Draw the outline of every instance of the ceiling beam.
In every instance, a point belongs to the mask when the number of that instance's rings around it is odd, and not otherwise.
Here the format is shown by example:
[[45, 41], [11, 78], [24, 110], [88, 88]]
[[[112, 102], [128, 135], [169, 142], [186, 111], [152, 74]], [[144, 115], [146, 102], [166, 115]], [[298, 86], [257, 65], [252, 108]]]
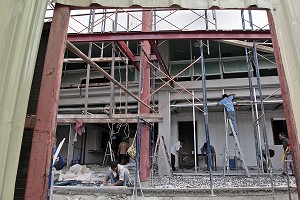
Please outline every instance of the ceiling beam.
[[[243, 47], [251, 49], [253, 48], [253, 42], [249, 42], [238, 40], [215, 40], [226, 44], [235, 45], [233, 46]], [[258, 45], [257, 43], [256, 47], [257, 51], [259, 51], [267, 53], [272, 53], [274, 52], [272, 47], [265, 46], [263, 45]]]
[[147, 122], [155, 122], [159, 123], [163, 122], [163, 119], [162, 114], [155, 113], [152, 113], [148, 114], [113, 114], [110, 116], [106, 114], [92, 114], [88, 115], [74, 114], [58, 114], [57, 117], [57, 123], [59, 124], [74, 123], [79, 119], [83, 120], [84, 123], [136, 123], [138, 122], [138, 118], [140, 118]]
[[115, 41], [128, 41], [151, 40], [164, 40], [195, 39], [234, 39], [232, 40], [241, 39], [270, 39], [271, 37], [270, 31], [248, 31], [235, 30], [231, 31], [176, 31], [170, 32], [172, 31], [142, 32], [128, 32], [106, 33], [80, 34], [69, 34], [67, 38], [70, 42], [74, 43], [87, 42], [92, 42]]

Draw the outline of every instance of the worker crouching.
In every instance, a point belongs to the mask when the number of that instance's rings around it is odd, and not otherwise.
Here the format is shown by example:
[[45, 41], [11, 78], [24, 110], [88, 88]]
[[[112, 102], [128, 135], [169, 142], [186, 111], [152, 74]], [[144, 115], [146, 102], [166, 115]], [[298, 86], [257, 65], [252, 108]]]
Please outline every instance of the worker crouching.
[[119, 164], [118, 163], [117, 161], [113, 161], [112, 163], [111, 161], [109, 172], [108, 170], [108, 174], [104, 180], [103, 183], [104, 186], [107, 185], [108, 180], [110, 180], [112, 186], [124, 186], [128, 185], [129, 181], [129, 173], [128, 169], [127, 169], [123, 166]]

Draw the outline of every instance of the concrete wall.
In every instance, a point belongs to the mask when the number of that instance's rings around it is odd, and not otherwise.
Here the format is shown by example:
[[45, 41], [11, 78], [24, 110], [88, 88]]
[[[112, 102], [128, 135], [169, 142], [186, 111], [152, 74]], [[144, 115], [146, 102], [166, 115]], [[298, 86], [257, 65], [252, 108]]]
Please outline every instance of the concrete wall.
[[[102, 133], [103, 129], [101, 127], [90, 124], [85, 125], [87, 131], [83, 134], [86, 136], [77, 136], [77, 142], [73, 142], [74, 134], [75, 133], [73, 124], [66, 125], [58, 125], [56, 133], [57, 141], [57, 146], [63, 138], [66, 138], [65, 142], [60, 152], [60, 154], [64, 160], [66, 164], [72, 165], [72, 159], [76, 159], [80, 153], [84, 145], [81, 143], [85, 141], [84, 164], [93, 164], [98, 163], [96, 164], [102, 163], [103, 159], [103, 152], [99, 151], [106, 148], [101, 146], [102, 137]], [[86, 139], [83, 138], [86, 137]], [[69, 154], [69, 159], [68, 157]]]
[[[237, 111], [237, 120], [239, 131], [239, 136], [240, 142], [245, 158], [246, 164], [249, 166], [256, 166], [256, 161], [254, 135], [252, 124], [251, 112], [241, 111]], [[217, 153], [217, 166], [223, 166], [223, 157], [225, 141], [225, 132], [224, 117], [223, 112], [213, 112], [209, 114], [209, 128], [211, 143], [215, 148]], [[273, 132], [272, 133], [271, 120], [273, 118], [285, 118], [284, 113], [282, 109], [274, 111], [266, 111], [266, 126], [268, 141], [270, 148], [275, 150], [275, 155], [272, 159], [272, 162], [274, 169], [278, 169], [282, 168], [282, 164], [280, 161], [282, 154], [283, 154], [282, 145], [274, 145]], [[168, 146], [170, 151], [171, 145], [176, 142], [179, 135], [178, 130], [178, 122], [193, 121], [192, 115], [192, 111], [181, 111], [183, 112], [172, 113], [171, 118], [171, 127], [170, 136], [166, 135], [166, 129], [162, 128], [159, 133], [163, 132], [166, 138], [166, 141], [170, 141]], [[204, 121], [203, 114], [198, 111], [196, 113], [198, 145], [198, 151], [205, 141], [205, 136]], [[231, 140], [229, 142], [230, 146], [234, 145], [232, 138], [228, 138]], [[162, 125], [159, 127], [163, 127]]]
[[71, 126], [72, 125], [59, 125], [58, 127], [57, 125], [56, 136], [57, 140], [56, 145], [57, 147], [61, 141], [65, 138], [65, 141], [59, 153], [62, 157], [65, 163], [67, 162], [68, 151], [69, 137]]
[[[85, 164], [89, 164], [102, 163], [103, 157], [104, 156], [99, 154], [99, 150], [101, 149], [102, 129], [100, 127], [89, 124], [87, 127], [86, 139], [85, 158]], [[103, 148], [102, 146], [103, 150], [105, 147]]]

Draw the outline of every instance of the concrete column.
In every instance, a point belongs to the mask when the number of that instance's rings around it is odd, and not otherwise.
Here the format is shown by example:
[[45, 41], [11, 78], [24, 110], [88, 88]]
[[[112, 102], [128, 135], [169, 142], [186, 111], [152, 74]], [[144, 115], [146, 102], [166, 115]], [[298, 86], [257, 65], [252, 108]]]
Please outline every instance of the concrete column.
[[63, 6], [59, 4], [56, 4], [52, 21], [46, 54], [42, 79], [36, 115], [36, 124], [34, 129], [28, 173], [25, 195], [25, 200], [35, 200], [46, 199], [48, 188], [48, 179], [50, 168], [50, 164], [52, 156], [53, 140], [56, 128], [56, 121], [61, 79], [65, 45], [65, 41], [67, 34], [70, 12], [70, 8], [67, 6]]
[[[170, 92], [161, 90], [158, 97], [159, 103], [159, 108], [163, 109], [159, 111], [163, 116], [163, 123], [159, 123], [158, 131], [158, 136], [163, 136], [167, 147], [169, 156], [171, 156], [169, 147], [172, 145], [170, 144], [171, 138], [171, 120], [170, 103], [171, 102], [167, 103], [169, 101], [170, 97]], [[158, 155], [162, 155], [158, 157], [158, 164], [159, 162], [158, 169], [159, 175], [170, 175], [169, 167], [165, 156], [163, 156], [164, 154], [162, 145], [160, 145], [160, 147]], [[161, 107], [166, 106], [163, 108]]]

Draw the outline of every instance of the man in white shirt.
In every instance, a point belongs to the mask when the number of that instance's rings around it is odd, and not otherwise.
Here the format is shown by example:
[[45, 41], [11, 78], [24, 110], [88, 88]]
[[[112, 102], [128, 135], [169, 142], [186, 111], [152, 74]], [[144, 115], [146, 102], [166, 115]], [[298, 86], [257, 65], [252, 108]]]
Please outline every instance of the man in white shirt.
[[185, 154], [185, 152], [183, 150], [182, 146], [185, 142], [184, 140], [180, 140], [178, 141], [174, 144], [171, 147], [171, 162], [172, 170], [175, 171], [176, 171], [175, 164], [175, 158], [176, 154], [178, 156], [180, 154]]
[[119, 165], [117, 161], [112, 161], [110, 165], [110, 168], [107, 176], [104, 180], [103, 183], [104, 187], [106, 185], [108, 180], [110, 180], [112, 186], [126, 186], [129, 181], [129, 171], [124, 166], [120, 165]]

